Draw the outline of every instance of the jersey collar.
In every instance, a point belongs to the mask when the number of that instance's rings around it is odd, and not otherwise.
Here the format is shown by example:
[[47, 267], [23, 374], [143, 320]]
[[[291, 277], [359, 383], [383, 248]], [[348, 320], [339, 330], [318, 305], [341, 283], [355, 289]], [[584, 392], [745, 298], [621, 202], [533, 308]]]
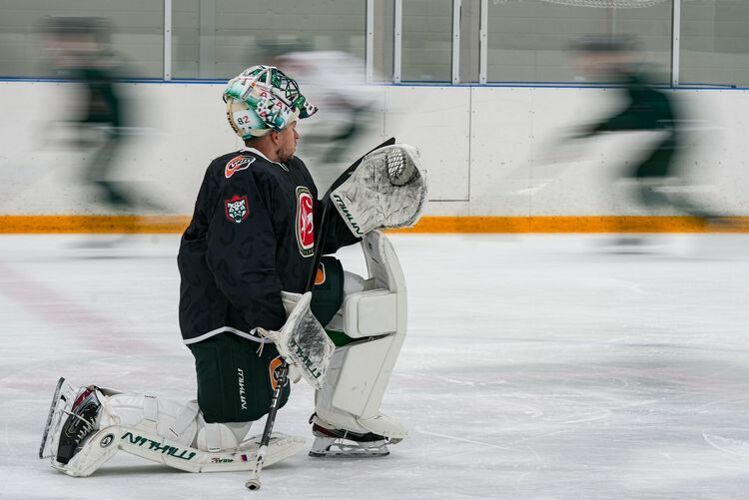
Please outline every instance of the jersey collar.
[[289, 170], [287, 166], [281, 163], [271, 161], [261, 152], [255, 148], [245, 146], [240, 149], [240, 152], [248, 152], [260, 157], [264, 159], [270, 163], [278, 165], [288, 172]]

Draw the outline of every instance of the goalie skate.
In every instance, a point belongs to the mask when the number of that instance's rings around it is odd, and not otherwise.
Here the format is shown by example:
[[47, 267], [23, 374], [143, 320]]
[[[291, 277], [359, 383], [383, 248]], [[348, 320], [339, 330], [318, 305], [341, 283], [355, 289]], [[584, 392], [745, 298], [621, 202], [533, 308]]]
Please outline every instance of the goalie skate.
[[53, 397], [43, 435], [38, 458], [46, 458], [51, 457], [54, 461], [65, 464], [71, 459], [80, 448], [83, 442], [95, 429], [101, 406], [96, 395], [96, 390], [94, 386], [87, 387], [82, 391], [73, 387], [61, 377], [58, 381]]
[[387, 444], [394, 444], [401, 440], [391, 440], [385, 437], [371, 432], [365, 434], [339, 429], [330, 429], [315, 423], [312, 430], [315, 440], [309, 453], [313, 457], [341, 457], [360, 458], [386, 456], [390, 454]]

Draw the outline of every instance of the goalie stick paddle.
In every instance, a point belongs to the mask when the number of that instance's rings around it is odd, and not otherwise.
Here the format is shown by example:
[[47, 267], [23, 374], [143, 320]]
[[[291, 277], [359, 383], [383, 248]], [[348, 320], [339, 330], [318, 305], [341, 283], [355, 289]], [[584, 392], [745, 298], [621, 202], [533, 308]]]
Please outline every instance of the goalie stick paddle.
[[[381, 148], [395, 144], [395, 138], [391, 137], [359, 158], [341, 174], [325, 193], [320, 205], [321, 213], [320, 221], [315, 233], [315, 248], [312, 268], [304, 292], [311, 291], [314, 286], [316, 272], [322, 257], [323, 249], [326, 240], [325, 231], [331, 213], [330, 208], [331, 204], [330, 199], [331, 193], [349, 178], [367, 155]], [[250, 471], [250, 477], [245, 483], [245, 487], [251, 490], [257, 490], [261, 488], [260, 474], [264, 465], [264, 459], [270, 440], [278, 408], [278, 404], [283, 388], [287, 384], [288, 368], [288, 363], [282, 359], [279, 376], [273, 395], [266, 420], [264, 430], [254, 464]]]

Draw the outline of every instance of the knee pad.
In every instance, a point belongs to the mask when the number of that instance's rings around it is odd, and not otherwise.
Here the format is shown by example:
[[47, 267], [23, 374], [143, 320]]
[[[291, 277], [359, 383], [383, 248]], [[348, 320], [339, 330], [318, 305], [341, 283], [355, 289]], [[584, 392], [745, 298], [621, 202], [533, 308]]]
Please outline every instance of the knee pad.
[[349, 284], [343, 286], [347, 291], [343, 305], [327, 328], [340, 327], [352, 341], [346, 345], [337, 349], [332, 359], [323, 388], [316, 393], [316, 413], [319, 420], [330, 426], [363, 433], [370, 432], [388, 437], [401, 439], [407, 435], [406, 427], [380, 412], [380, 406], [394, 366], [405, 338], [407, 318], [407, 306], [405, 280], [394, 250], [388, 239], [378, 231], [373, 231], [363, 239], [362, 245], [370, 277], [364, 281], [349, 278]]
[[222, 423], [205, 423], [201, 414], [198, 420], [199, 424], [199, 428], [196, 439], [195, 447], [201, 450], [211, 452], [227, 451], [236, 450], [247, 435], [253, 422], [244, 422], [236, 423], [232, 422]]

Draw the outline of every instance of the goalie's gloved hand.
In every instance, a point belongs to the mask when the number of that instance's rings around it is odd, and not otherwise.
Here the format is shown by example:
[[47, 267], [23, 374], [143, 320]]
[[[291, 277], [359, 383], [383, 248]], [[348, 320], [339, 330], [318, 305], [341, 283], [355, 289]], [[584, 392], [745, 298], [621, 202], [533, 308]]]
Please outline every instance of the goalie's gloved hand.
[[[289, 378], [302, 376], [316, 389], [321, 389], [335, 347], [322, 326], [310, 310], [311, 292], [307, 292], [301, 296], [291, 310], [285, 323], [279, 331], [267, 330], [258, 327], [259, 334], [273, 341], [282, 357], [290, 366]], [[297, 373], [292, 374], [292, 366]]]
[[414, 147], [403, 144], [396, 144], [378, 149], [367, 154], [351, 176], [330, 194], [330, 200], [353, 235], [360, 238], [376, 229], [408, 227], [417, 223], [427, 200], [426, 173], [421, 165], [418, 151]]
[[295, 364], [289, 364], [287, 377], [293, 383], [299, 383], [302, 377], [302, 372], [297, 368]]

